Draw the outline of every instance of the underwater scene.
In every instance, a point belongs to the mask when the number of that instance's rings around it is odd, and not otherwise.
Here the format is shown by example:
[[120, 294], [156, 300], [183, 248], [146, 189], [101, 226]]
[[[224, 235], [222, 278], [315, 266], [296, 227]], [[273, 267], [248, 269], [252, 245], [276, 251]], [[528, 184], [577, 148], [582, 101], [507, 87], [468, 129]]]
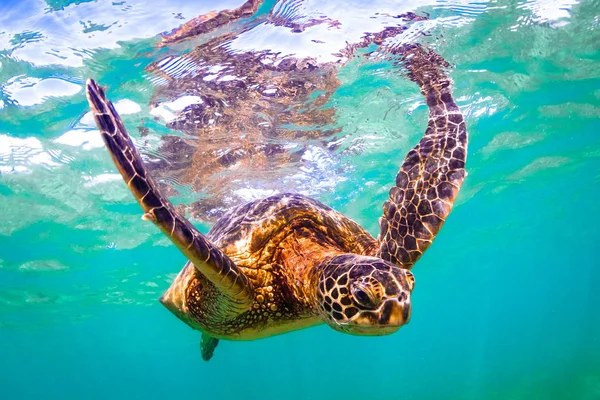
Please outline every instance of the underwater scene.
[[600, 1], [594, 0], [347, 0], [152, 0], [0, 0], [0, 399], [495, 399], [600, 399]]

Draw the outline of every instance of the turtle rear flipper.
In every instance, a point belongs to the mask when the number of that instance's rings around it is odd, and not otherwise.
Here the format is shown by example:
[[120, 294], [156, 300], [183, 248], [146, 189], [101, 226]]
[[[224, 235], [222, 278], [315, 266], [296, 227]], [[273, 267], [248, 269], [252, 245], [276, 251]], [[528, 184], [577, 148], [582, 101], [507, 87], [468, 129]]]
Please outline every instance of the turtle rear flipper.
[[408, 70], [408, 77], [419, 85], [421, 92], [425, 97], [429, 112], [428, 126], [422, 139], [407, 155], [396, 178], [396, 185], [389, 191], [389, 200], [384, 203], [384, 214], [380, 221], [379, 250], [376, 256], [406, 268], [410, 268], [431, 244], [450, 212], [454, 201], [466, 175], [465, 166], [467, 150], [467, 132], [463, 117], [451, 94], [451, 80], [443, 69], [448, 65], [441, 56], [418, 45], [405, 45], [394, 51], [400, 54], [405, 66]]
[[206, 333], [202, 333], [200, 348], [201, 346], [201, 356], [204, 361], [209, 361], [212, 357], [214, 353], [214, 350], [218, 344], [219, 340], [211, 336]]
[[227, 304], [222, 304], [224, 312], [231, 315], [237, 315], [250, 307], [253, 299], [253, 288], [251, 283], [235, 264], [217, 247], [209, 241], [186, 219], [178, 214], [169, 200], [161, 194], [156, 184], [147, 171], [140, 155], [134, 145], [112, 103], [107, 99], [103, 90], [90, 78], [86, 85], [86, 94], [98, 128], [116, 166], [144, 211], [143, 218], [154, 222], [171, 240], [194, 265], [196, 269], [212, 282], [219, 291], [223, 294]]

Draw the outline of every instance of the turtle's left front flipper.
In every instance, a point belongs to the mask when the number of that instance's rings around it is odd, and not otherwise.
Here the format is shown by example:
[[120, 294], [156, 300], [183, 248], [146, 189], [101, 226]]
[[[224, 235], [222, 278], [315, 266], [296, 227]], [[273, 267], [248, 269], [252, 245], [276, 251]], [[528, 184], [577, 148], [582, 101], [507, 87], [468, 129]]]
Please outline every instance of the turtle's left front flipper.
[[253, 288], [251, 283], [235, 264], [216, 246], [209, 241], [186, 219], [177, 213], [169, 199], [161, 194], [155, 182], [148, 173], [140, 155], [134, 145], [112, 103], [107, 99], [103, 90], [91, 78], [86, 85], [87, 97], [99, 130], [116, 166], [144, 211], [143, 218], [154, 222], [171, 240], [193, 264], [198, 271], [214, 284], [224, 297], [223, 311], [234, 316], [250, 308], [253, 298]]
[[389, 200], [384, 203], [384, 213], [380, 221], [379, 250], [376, 256], [406, 268], [410, 268], [431, 244], [450, 212], [454, 201], [466, 175], [465, 166], [467, 150], [467, 132], [463, 117], [451, 94], [451, 80], [443, 69], [448, 65], [441, 56], [419, 45], [404, 45], [396, 50], [408, 71], [408, 77], [419, 85], [421, 92], [425, 97], [429, 112], [428, 126], [422, 139], [407, 155], [396, 178], [396, 185], [390, 189]]

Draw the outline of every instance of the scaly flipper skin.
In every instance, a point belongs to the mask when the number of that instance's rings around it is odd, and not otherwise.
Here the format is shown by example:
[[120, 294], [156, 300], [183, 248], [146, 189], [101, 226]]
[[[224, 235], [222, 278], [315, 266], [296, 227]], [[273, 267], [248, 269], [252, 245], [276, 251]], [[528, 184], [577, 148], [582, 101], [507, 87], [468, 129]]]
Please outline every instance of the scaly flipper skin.
[[210, 281], [223, 295], [220, 307], [223, 316], [235, 316], [248, 309], [253, 302], [253, 287], [250, 281], [228, 257], [217, 247], [210, 242], [188, 221], [177, 213], [170, 201], [159, 192], [153, 178], [148, 175], [142, 159], [122, 123], [111, 102], [107, 100], [104, 92], [91, 78], [86, 84], [86, 92], [89, 103], [102, 137], [115, 163], [128, 186], [144, 210], [144, 219], [153, 221], [172, 241], [194, 265], [196, 269]]
[[451, 80], [445, 73], [442, 67], [448, 65], [439, 55], [418, 45], [409, 45], [393, 51], [400, 54], [405, 66], [408, 70], [408, 77], [418, 84], [429, 108], [429, 117], [427, 130], [418, 145], [408, 153], [396, 178], [396, 185], [389, 191], [389, 200], [385, 202], [383, 216], [380, 221], [379, 250], [376, 256], [401, 266], [410, 269], [430, 245], [451, 211], [453, 203], [466, 175], [465, 166], [467, 150], [467, 133], [462, 114], [451, 96]]

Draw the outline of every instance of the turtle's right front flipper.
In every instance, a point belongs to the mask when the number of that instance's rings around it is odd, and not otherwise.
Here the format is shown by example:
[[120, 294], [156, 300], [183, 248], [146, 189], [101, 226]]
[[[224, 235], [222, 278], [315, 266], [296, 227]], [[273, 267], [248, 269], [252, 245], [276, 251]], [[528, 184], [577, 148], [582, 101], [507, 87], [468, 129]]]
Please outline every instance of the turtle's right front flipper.
[[107, 99], [103, 90], [91, 78], [86, 85], [86, 92], [89, 103], [102, 137], [116, 165], [128, 186], [144, 210], [143, 218], [154, 222], [171, 240], [194, 265], [198, 271], [213, 283], [230, 302], [224, 309], [233, 314], [238, 314], [248, 309], [253, 299], [253, 290], [251, 282], [227, 256], [217, 247], [208, 241], [190, 222], [178, 214], [169, 200], [160, 193], [156, 184], [147, 171], [141, 158], [111, 102]]

